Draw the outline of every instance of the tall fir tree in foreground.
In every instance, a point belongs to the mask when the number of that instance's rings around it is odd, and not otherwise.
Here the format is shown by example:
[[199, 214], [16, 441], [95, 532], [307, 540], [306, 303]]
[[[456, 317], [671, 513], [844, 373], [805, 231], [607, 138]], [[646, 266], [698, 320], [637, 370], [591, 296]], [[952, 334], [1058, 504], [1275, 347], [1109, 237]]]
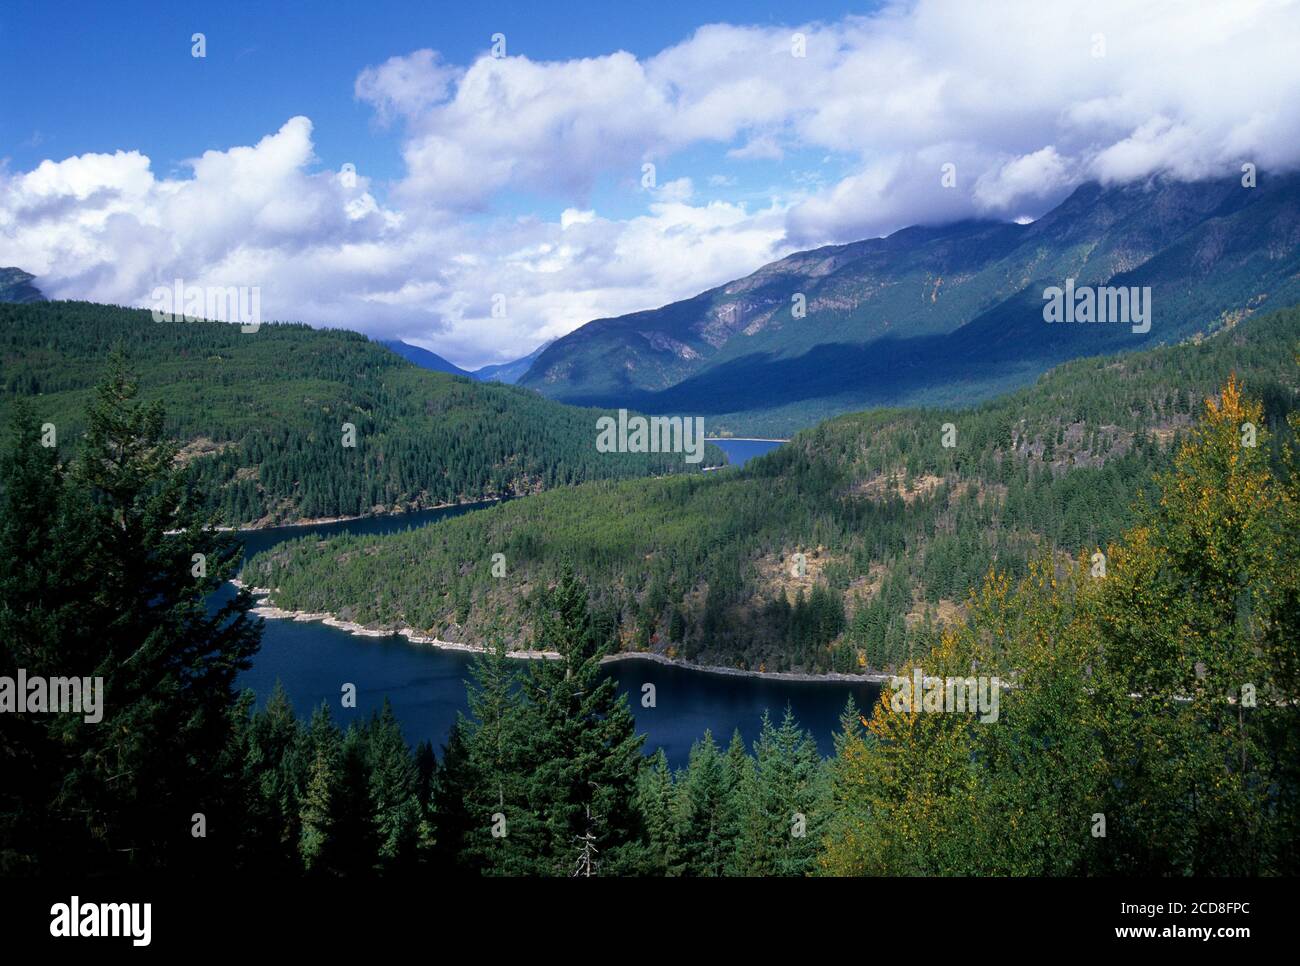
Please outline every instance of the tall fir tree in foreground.
[[707, 729], [704, 736], [692, 745], [687, 766], [682, 774], [679, 789], [679, 837], [685, 857], [684, 873], [694, 876], [716, 877], [726, 875], [734, 860], [736, 829], [735, 817], [737, 789], [732, 786], [727, 761]]
[[470, 717], [458, 723], [467, 751], [458, 763], [449, 745], [446, 762], [449, 779], [457, 783], [463, 800], [449, 803], [450, 817], [460, 814], [464, 826], [460, 864], [472, 870], [491, 875], [520, 875], [538, 872], [548, 842], [539, 804], [532, 794], [532, 766], [524, 754], [524, 710], [517, 672], [507, 654], [504, 640], [499, 638], [476, 660], [468, 693]]
[[[250, 618], [251, 597], [241, 592], [210, 611], [208, 596], [232, 575], [242, 554], [233, 537], [215, 531], [164, 433], [161, 406], [142, 404], [122, 353], [115, 352], [86, 414], [87, 430], [69, 467], [58, 466], [33, 415], [18, 413], [0, 473], [0, 642], [4, 674], [103, 678], [103, 720], [92, 724], [73, 714], [1, 715], [7, 788], [0, 838], [4, 867], [19, 870], [165, 868], [195, 870], [231, 861], [239, 806], [229, 791], [238, 783], [228, 751], [233, 738], [234, 680], [260, 645], [260, 622]], [[192, 837], [194, 814], [202, 813], [211, 837]]]
[[544, 826], [543, 846], [537, 858], [538, 870], [557, 875], [571, 875], [579, 854], [581, 835], [594, 834], [600, 874], [631, 874], [641, 866], [644, 840], [640, 817], [635, 807], [643, 737], [636, 733], [634, 720], [613, 679], [600, 673], [600, 660], [613, 645], [591, 616], [586, 589], [568, 566], [547, 595], [538, 618], [536, 649], [557, 652], [561, 659], [533, 661], [522, 685], [525, 702], [521, 719], [521, 754], [531, 767], [528, 800]]
[[812, 872], [826, 815], [827, 786], [822, 760], [811, 735], [800, 727], [788, 706], [778, 727], [765, 712], [759, 738], [755, 744], [754, 768], [740, 790], [740, 831], [737, 843], [736, 872], [751, 876], [801, 876]]
[[642, 770], [638, 786], [636, 807], [642, 818], [646, 840], [641, 870], [644, 875], [664, 877], [679, 875], [682, 871], [683, 848], [678, 823], [678, 813], [672, 772], [661, 747], [646, 763]]
[[380, 864], [386, 872], [408, 871], [412, 868], [419, 842], [421, 811], [418, 789], [419, 774], [417, 761], [408, 748], [390, 702], [385, 698], [382, 710], [370, 723], [366, 732], [369, 773], [369, 801], [374, 812], [374, 830]]

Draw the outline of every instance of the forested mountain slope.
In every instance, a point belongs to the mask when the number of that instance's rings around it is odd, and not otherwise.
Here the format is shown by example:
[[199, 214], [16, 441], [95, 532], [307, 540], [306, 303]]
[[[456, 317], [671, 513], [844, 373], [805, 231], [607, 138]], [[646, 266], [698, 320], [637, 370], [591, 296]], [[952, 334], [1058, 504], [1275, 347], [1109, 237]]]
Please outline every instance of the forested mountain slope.
[[[0, 419], [18, 396], [29, 397], [40, 421], [55, 425], [59, 446], [69, 446], [83, 430], [83, 415], [111, 347], [120, 344], [138, 377], [142, 398], [165, 404], [169, 432], [184, 445], [181, 456], [201, 479], [221, 520], [228, 524], [265, 523], [411, 509], [525, 493], [583, 481], [691, 471], [725, 459], [711, 446], [702, 464], [686, 465], [681, 454], [600, 454], [595, 449], [599, 412], [565, 406], [512, 386], [480, 383], [418, 368], [358, 333], [292, 324], [265, 324], [252, 334], [221, 322], [154, 322], [150, 311], [58, 300], [24, 305], [0, 304]], [[346, 446], [346, 423], [355, 428], [355, 446]]]
[[[477, 641], [498, 628], [515, 640], [529, 640], [529, 604], [568, 559], [589, 583], [606, 621], [616, 623], [624, 649], [647, 649], [695, 661], [755, 669], [855, 670], [894, 667], [931, 641], [931, 626], [961, 613], [966, 597], [992, 566], [1020, 577], [1031, 557], [1046, 550], [1070, 557], [1092, 552], [1120, 533], [1204, 400], [1235, 371], [1252, 397], [1263, 400], [1275, 448], [1291, 439], [1283, 417], [1297, 406], [1300, 309], [1292, 308], [1225, 328], [1209, 339], [1135, 354], [1074, 360], [1044, 375], [1035, 385], [968, 410], [881, 410], [846, 416], [818, 425], [740, 471], [630, 483], [598, 482], [518, 500], [412, 532], [377, 538], [346, 537], [288, 543], [248, 562], [247, 580], [273, 589], [279, 607], [336, 613], [358, 622], [410, 627], [445, 639]], [[493, 553], [506, 555], [506, 576], [492, 575]]]
[[[712, 430], [759, 435], [785, 435], [829, 416], [880, 405], [956, 405], [1027, 384], [1048, 368], [1068, 359], [1172, 344], [1249, 315], [1300, 301], [1300, 175], [1269, 176], [1246, 188], [1237, 177], [1192, 183], [1160, 180], [1116, 186], [1083, 185], [1052, 211], [1030, 224], [979, 221], [904, 229], [889, 236], [793, 254], [733, 282], [658, 309], [591, 322], [550, 345], [520, 382], [554, 398], [576, 403], [704, 414]], [[1151, 330], [1135, 333], [1128, 324], [1046, 324], [1042, 291], [1069, 278], [1084, 286], [1151, 287]]]

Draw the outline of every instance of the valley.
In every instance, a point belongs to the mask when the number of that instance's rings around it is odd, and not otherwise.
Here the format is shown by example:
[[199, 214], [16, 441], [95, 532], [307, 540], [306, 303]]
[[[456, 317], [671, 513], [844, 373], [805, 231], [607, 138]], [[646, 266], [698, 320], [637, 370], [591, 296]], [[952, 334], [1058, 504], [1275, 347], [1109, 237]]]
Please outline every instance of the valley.
[[[882, 956], [944, 920], [982, 928], [1010, 952], [1189, 938], [1258, 958], [1259, 940], [1289, 939], [1283, 885], [1300, 872], [1300, 57], [1300, 0], [906, 0], [677, 4], [446, 3], [110, 4], [65, 0], [0, 5], [0, 894], [5, 949], [81, 940], [90, 957], [135, 943], [177, 960], [280, 948], [331, 958], [482, 933], [596, 954], [643, 921], [652, 939], [675, 935], [665, 914], [704, 910], [720, 878], [762, 916], [712, 934], [766, 940], [778, 905], [852, 923], [870, 913], [873, 951]], [[864, 878], [862, 886], [777, 881]]]
[[[1029, 388], [966, 410], [883, 410], [831, 419], [732, 473], [642, 481], [593, 483], [510, 502], [427, 530], [376, 540], [351, 537], [285, 544], [248, 562], [251, 582], [274, 588], [277, 603], [292, 610], [329, 611], [366, 626], [402, 625], [443, 640], [480, 640], [499, 632], [515, 645], [529, 638], [529, 606], [567, 562], [588, 582], [597, 608], [621, 649], [752, 670], [855, 673], [895, 668], [932, 647], [938, 629], [965, 614], [965, 602], [990, 570], [1025, 577], [1032, 559], [1045, 553], [1065, 563], [1103, 547], [1133, 523], [1134, 507], [1152, 495], [1155, 475], [1167, 468], [1201, 401], [1232, 372], [1265, 402], [1278, 460], [1290, 439], [1285, 417], [1297, 407], [1297, 370], [1291, 355], [1300, 333], [1300, 311], [1291, 309], [1250, 320], [1213, 337], [1148, 352], [1067, 362]], [[792, 555], [805, 554], [806, 573], [790, 576]], [[493, 552], [508, 561], [504, 578], [491, 573]], [[956, 446], [944, 447], [944, 424], [955, 428]]]

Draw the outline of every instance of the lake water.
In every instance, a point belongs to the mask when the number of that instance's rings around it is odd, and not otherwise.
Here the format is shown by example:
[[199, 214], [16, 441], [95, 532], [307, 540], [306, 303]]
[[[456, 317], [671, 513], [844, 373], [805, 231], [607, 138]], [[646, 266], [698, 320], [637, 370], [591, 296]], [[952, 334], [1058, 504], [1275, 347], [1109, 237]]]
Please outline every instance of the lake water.
[[780, 441], [748, 439], [710, 438], [706, 441], [713, 443], [723, 450], [731, 464], [735, 466], [742, 466], [751, 459], [763, 454], [780, 445]]
[[[252, 668], [241, 675], [237, 685], [255, 690], [261, 705], [279, 679], [297, 711], [305, 717], [324, 700], [340, 724], [371, 715], [388, 697], [410, 743], [429, 738], [439, 750], [458, 712], [467, 712], [465, 683], [475, 656], [413, 643], [398, 635], [379, 638], [356, 636], [320, 623], [267, 619], [261, 648]], [[639, 729], [647, 734], [646, 751], [662, 747], [674, 767], [685, 765], [690, 746], [708, 728], [723, 745], [738, 727], [749, 746], [757, 736], [764, 710], [778, 719], [788, 704], [801, 724], [813, 733], [823, 754], [830, 754], [838, 717], [851, 692], [861, 709], [869, 708], [880, 688], [865, 682], [801, 682], [712, 674], [637, 659], [605, 666], [626, 695]], [[305, 527], [284, 527], [244, 533], [245, 551], [252, 554], [287, 539], [310, 534], [382, 534], [428, 525], [467, 512], [492, 512], [490, 505], [471, 506]], [[343, 709], [340, 704], [340, 689], [345, 682], [356, 685], [357, 709]], [[655, 685], [656, 708], [641, 707], [643, 684]]]

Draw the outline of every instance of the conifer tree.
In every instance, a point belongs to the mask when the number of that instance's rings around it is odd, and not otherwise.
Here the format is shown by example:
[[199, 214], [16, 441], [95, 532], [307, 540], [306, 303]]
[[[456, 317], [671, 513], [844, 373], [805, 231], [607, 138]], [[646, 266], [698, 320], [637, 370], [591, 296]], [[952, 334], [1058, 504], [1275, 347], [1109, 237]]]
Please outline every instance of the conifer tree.
[[545, 844], [538, 859], [549, 874], [568, 875], [575, 841], [592, 828], [604, 873], [617, 875], [633, 872], [641, 858], [642, 832], [634, 801], [641, 762], [640, 749], [644, 737], [635, 733], [635, 724], [624, 697], [618, 693], [614, 680], [600, 672], [600, 658], [611, 649], [611, 638], [593, 622], [586, 589], [567, 565], [545, 600], [538, 618], [536, 649], [560, 653], [559, 661], [534, 661], [522, 685], [526, 701], [521, 738], [522, 757], [532, 766], [528, 797], [545, 830]]
[[32, 675], [103, 678], [103, 719], [94, 723], [72, 714], [57, 715], [3, 727], [5, 754], [27, 770], [17, 824], [45, 824], [41, 811], [62, 817], [23, 844], [0, 842], [4, 854], [26, 853], [20, 862], [52, 871], [68, 863], [83, 868], [194, 866], [226, 848], [197, 849], [189, 827], [192, 813], [204, 812], [209, 826], [233, 828], [239, 809], [230, 792], [239, 785], [235, 758], [227, 753], [235, 734], [233, 681], [259, 646], [260, 625], [248, 616], [252, 598], [241, 592], [210, 612], [208, 596], [234, 572], [242, 552], [232, 536], [214, 531], [186, 474], [174, 465], [175, 446], [164, 437], [162, 408], [140, 403], [122, 353], [115, 352], [87, 410], [87, 432], [66, 472], [57, 468], [31, 416], [12, 436], [0, 489], [5, 494], [0, 535], [6, 551], [0, 558], [0, 638], [4, 638], [5, 674], [21, 666]]
[[300, 835], [298, 790], [293, 769], [295, 748], [301, 738], [302, 729], [281, 682], [277, 682], [263, 709], [253, 715], [243, 730], [242, 750], [243, 754], [242, 781], [244, 808], [243, 865], [275, 872], [286, 872], [300, 867], [298, 844]]
[[336, 824], [340, 809], [338, 799], [341, 769], [340, 735], [326, 705], [322, 704], [314, 712], [309, 726], [302, 734], [297, 753], [300, 809], [299, 816], [300, 831], [298, 849], [303, 868], [309, 873], [326, 874], [336, 871]]
[[375, 870], [379, 856], [379, 846], [377, 824], [379, 816], [377, 804], [373, 797], [372, 763], [369, 735], [354, 720], [344, 733], [339, 748], [339, 763], [336, 788], [332, 789], [331, 856], [333, 866], [338, 873], [347, 876], [367, 875]]
[[826, 817], [826, 791], [821, 760], [812, 737], [798, 726], [791, 710], [788, 706], [780, 726], [774, 726], [768, 714], [764, 714], [760, 736], [755, 745], [755, 768], [745, 793], [746, 803], [737, 850], [737, 869], [740, 874], [751, 876], [784, 875], [806, 875], [813, 871], [821, 829]]
[[441, 765], [436, 772], [430, 791], [430, 818], [434, 840], [431, 852], [431, 864], [439, 874], [452, 874], [458, 872], [480, 872], [483, 865], [468, 845], [470, 833], [482, 819], [481, 815], [472, 815], [468, 803], [474, 778], [470, 765], [466, 734], [471, 724], [459, 714], [444, 745]]
[[299, 852], [303, 867], [309, 873], [321, 873], [328, 868], [328, 854], [333, 832], [332, 823], [332, 789], [337, 779], [337, 768], [324, 748], [315, 752], [301, 806]]
[[723, 827], [729, 855], [727, 869], [727, 875], [739, 875], [738, 845], [744, 821], [747, 814], [754, 785], [754, 759], [747, 751], [740, 730], [735, 728], [726, 753], [727, 796], [728, 806]]
[[686, 859], [685, 868], [688, 875], [715, 877], [725, 875], [731, 862], [730, 816], [732, 805], [727, 761], [720, 752], [710, 732], [706, 730], [703, 737], [692, 745], [687, 766], [681, 781], [681, 812], [680, 835]]
[[407, 746], [390, 703], [386, 698], [380, 713], [370, 726], [368, 736], [370, 764], [370, 799], [373, 804], [378, 856], [384, 870], [391, 871], [407, 868], [414, 861], [419, 832], [421, 809], [418, 793], [418, 767]]
[[470, 718], [465, 724], [466, 768], [463, 803], [466, 815], [464, 851], [468, 864], [488, 874], [505, 875], [544, 874], [551, 869], [543, 864], [547, 841], [537, 803], [533, 799], [530, 761], [524, 756], [524, 709], [517, 681], [518, 675], [507, 655], [504, 639], [498, 637], [475, 662], [469, 694]]
[[637, 808], [641, 815], [646, 837], [645, 858], [640, 873], [653, 876], [675, 876], [681, 871], [681, 847], [673, 777], [662, 747], [649, 759], [640, 776], [637, 793]]

